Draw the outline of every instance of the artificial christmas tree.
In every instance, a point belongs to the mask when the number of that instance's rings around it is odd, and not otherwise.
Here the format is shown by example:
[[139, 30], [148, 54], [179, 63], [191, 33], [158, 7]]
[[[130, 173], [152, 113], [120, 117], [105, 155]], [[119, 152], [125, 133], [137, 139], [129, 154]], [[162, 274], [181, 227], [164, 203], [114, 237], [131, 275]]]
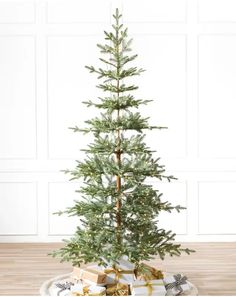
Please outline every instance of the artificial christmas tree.
[[126, 84], [127, 79], [140, 75], [145, 70], [134, 67], [128, 67], [129, 63], [136, 59], [137, 55], [130, 55], [132, 40], [127, 38], [127, 28], [123, 30], [123, 24], [120, 24], [121, 15], [117, 9], [114, 16], [113, 32], [104, 32], [107, 44], [98, 46], [101, 52], [106, 57], [99, 59], [106, 65], [106, 69], [98, 68], [91, 66], [85, 66], [89, 71], [98, 75], [102, 82], [97, 87], [107, 93], [96, 102], [92, 101], [83, 102], [89, 107], [94, 107], [103, 111], [99, 116], [84, 122], [88, 125], [84, 128], [76, 127], [72, 128], [74, 132], [93, 133], [94, 141], [84, 150], [88, 156], [82, 161], [77, 161], [76, 169], [64, 171], [72, 175], [73, 180], [84, 178], [84, 186], [78, 190], [82, 195], [82, 200], [75, 201], [75, 205], [58, 214], [66, 213], [70, 216], [78, 216], [84, 226], [78, 227], [74, 236], [71, 240], [65, 240], [65, 246], [57, 251], [53, 252], [53, 256], [60, 256], [62, 261], [70, 261], [74, 266], [78, 266], [82, 263], [96, 262], [98, 265], [115, 267], [126, 257], [128, 261], [134, 264], [136, 270], [145, 272], [145, 266], [140, 263], [144, 260], [149, 260], [156, 255], [163, 259], [166, 254], [178, 256], [183, 252], [190, 253], [191, 249], [184, 249], [178, 244], [174, 243], [175, 235], [172, 231], [166, 231], [158, 226], [158, 216], [161, 211], [171, 212], [173, 210], [179, 211], [184, 208], [180, 206], [172, 206], [169, 202], [161, 200], [162, 194], [145, 181], [147, 177], [161, 180], [165, 179], [169, 181], [175, 178], [171, 175], [166, 175], [164, 167], [159, 164], [159, 159], [154, 159], [152, 155], [155, 151], [151, 150], [144, 142], [144, 131], [165, 128], [160, 126], [151, 126], [146, 118], [133, 109], [149, 103], [151, 100], [136, 99], [132, 94], [138, 87], [132, 84]]

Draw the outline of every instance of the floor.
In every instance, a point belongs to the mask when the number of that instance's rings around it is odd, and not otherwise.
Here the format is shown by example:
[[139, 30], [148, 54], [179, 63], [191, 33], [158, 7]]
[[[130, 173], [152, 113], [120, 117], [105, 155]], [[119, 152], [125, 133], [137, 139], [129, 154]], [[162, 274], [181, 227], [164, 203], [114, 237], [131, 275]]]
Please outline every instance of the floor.
[[[165, 271], [174, 272], [180, 272], [188, 276], [189, 280], [198, 287], [200, 295], [236, 295], [236, 243], [190, 243], [183, 245], [193, 249], [197, 252], [189, 256], [185, 255], [181, 257], [167, 258], [163, 261], [153, 260], [152, 263]], [[0, 244], [0, 295], [38, 295], [40, 285], [46, 280], [59, 274], [63, 274], [71, 271], [71, 265], [68, 263], [61, 264], [58, 259], [54, 259], [46, 255], [51, 251], [58, 248], [63, 245], [56, 243], [35, 243], [29, 244], [23, 243], [21, 244]]]

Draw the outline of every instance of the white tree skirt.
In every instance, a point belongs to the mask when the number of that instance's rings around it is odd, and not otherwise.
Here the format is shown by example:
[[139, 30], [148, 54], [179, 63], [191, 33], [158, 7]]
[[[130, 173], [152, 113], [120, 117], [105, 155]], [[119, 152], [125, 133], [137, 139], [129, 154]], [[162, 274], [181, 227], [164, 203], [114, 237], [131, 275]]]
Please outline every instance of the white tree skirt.
[[[71, 274], [71, 273], [68, 274], [60, 275], [49, 280], [43, 283], [40, 289], [40, 295], [43, 296], [47, 295], [48, 296], [55, 296], [56, 294], [56, 290], [55, 292], [56, 287], [55, 284], [59, 282], [63, 282], [63, 283], [67, 281], [70, 282], [76, 282], [72, 279]], [[190, 282], [188, 282], [190, 286], [191, 289], [187, 292], [186, 292], [181, 295], [188, 296], [196, 296], [198, 295], [198, 291], [196, 287]], [[168, 272], [166, 275], [170, 275]]]

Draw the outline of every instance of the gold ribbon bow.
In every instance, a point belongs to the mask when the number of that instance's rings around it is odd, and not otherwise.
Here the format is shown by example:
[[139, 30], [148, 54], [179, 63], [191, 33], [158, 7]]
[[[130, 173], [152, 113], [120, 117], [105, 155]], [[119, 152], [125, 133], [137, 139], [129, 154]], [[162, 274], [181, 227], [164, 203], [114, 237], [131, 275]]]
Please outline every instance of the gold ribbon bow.
[[163, 279], [164, 277], [163, 273], [161, 273], [163, 272], [152, 267], [150, 269], [151, 274], [157, 279]]
[[83, 293], [75, 292], [73, 292], [73, 295], [76, 296], [101, 296], [105, 294], [103, 292], [99, 293], [91, 293], [89, 287], [90, 286], [84, 286], [83, 289]]
[[148, 295], [148, 296], [152, 296], [153, 290], [153, 284], [152, 283], [147, 281], [145, 284], [139, 285], [135, 285], [134, 283], [133, 287], [147, 287]]
[[105, 270], [103, 271], [107, 274], [114, 273], [115, 275], [115, 280], [118, 281], [119, 281], [120, 277], [121, 279], [122, 274], [133, 274], [133, 270], [124, 270], [119, 268], [114, 265], [113, 264], [112, 268], [103, 269]]
[[139, 288], [137, 287], [147, 287], [148, 292], [148, 296], [152, 296], [153, 290], [153, 286], [163, 286], [163, 284], [151, 283], [153, 282], [146, 281], [146, 283], [144, 284], [137, 285], [133, 284], [133, 287]]
[[107, 292], [106, 290], [107, 295], [114, 296], [124, 296], [128, 295], [128, 285], [126, 284], [118, 283], [114, 285], [108, 285], [107, 288]]
[[161, 270], [157, 270], [156, 268], [150, 266], [143, 263], [140, 268], [136, 269], [135, 272], [136, 276], [140, 278], [138, 279], [144, 279], [142, 280], [149, 281], [155, 279], [163, 279], [164, 277], [164, 276]]
[[164, 277], [163, 273], [159, 270], [154, 269], [150, 269], [151, 276], [150, 276], [146, 274], [142, 274], [143, 279], [146, 281], [153, 279], [151, 278], [158, 279], [163, 279]]
[[84, 286], [83, 289], [83, 295], [87, 296], [86, 295], [88, 296], [90, 292], [89, 286]]

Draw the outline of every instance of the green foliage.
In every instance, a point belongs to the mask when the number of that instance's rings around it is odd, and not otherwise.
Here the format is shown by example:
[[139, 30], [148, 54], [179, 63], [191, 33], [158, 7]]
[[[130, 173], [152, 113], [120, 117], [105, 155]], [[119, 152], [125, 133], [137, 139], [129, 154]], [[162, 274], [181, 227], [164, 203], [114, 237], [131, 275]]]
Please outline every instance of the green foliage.
[[[133, 112], [132, 109], [148, 104], [151, 100], [136, 99], [129, 93], [139, 88], [132, 84], [125, 84], [126, 78], [138, 76], [145, 70], [134, 67], [128, 67], [128, 63], [136, 59], [137, 55], [130, 55], [132, 39], [128, 39], [127, 31], [120, 22], [121, 16], [117, 10], [114, 16], [113, 32], [105, 32], [105, 39], [109, 42], [104, 45], [98, 44], [99, 51], [107, 57], [99, 60], [106, 65], [106, 69], [98, 68], [91, 66], [85, 66], [89, 71], [98, 75], [102, 82], [97, 87], [109, 94], [104, 97], [99, 97], [97, 102], [91, 100], [83, 102], [87, 107], [93, 107], [102, 110], [99, 116], [86, 121], [86, 127], [75, 127], [71, 128], [75, 132], [93, 133], [94, 141], [84, 150], [87, 156], [85, 160], [77, 162], [76, 167], [72, 170], [64, 170], [70, 174], [73, 181], [83, 178], [85, 184], [77, 191], [82, 195], [82, 200], [75, 201], [74, 206], [68, 207], [65, 211], [56, 213], [60, 215], [65, 214], [78, 217], [82, 226], [78, 227], [73, 238], [65, 241], [65, 246], [60, 250], [53, 252], [53, 256], [60, 256], [62, 261], [69, 261], [78, 266], [82, 263], [96, 262], [104, 265], [107, 261], [115, 263], [123, 255], [127, 255], [130, 261], [138, 266], [142, 260], [148, 260], [157, 255], [163, 260], [165, 255], [178, 256], [183, 252], [189, 254], [193, 250], [185, 249], [174, 242], [175, 234], [158, 227], [158, 216], [160, 212], [165, 211], [170, 212], [174, 210], [178, 212], [185, 208], [178, 205], [174, 206], [167, 201], [163, 201], [161, 193], [145, 182], [147, 177], [170, 181], [176, 179], [171, 175], [166, 175], [164, 166], [160, 164], [160, 159], [154, 159], [152, 155], [153, 151], [144, 142], [144, 130], [161, 129], [166, 127], [149, 125], [149, 118], [143, 118], [139, 112]], [[132, 136], [127, 136], [127, 131], [132, 132]]]

